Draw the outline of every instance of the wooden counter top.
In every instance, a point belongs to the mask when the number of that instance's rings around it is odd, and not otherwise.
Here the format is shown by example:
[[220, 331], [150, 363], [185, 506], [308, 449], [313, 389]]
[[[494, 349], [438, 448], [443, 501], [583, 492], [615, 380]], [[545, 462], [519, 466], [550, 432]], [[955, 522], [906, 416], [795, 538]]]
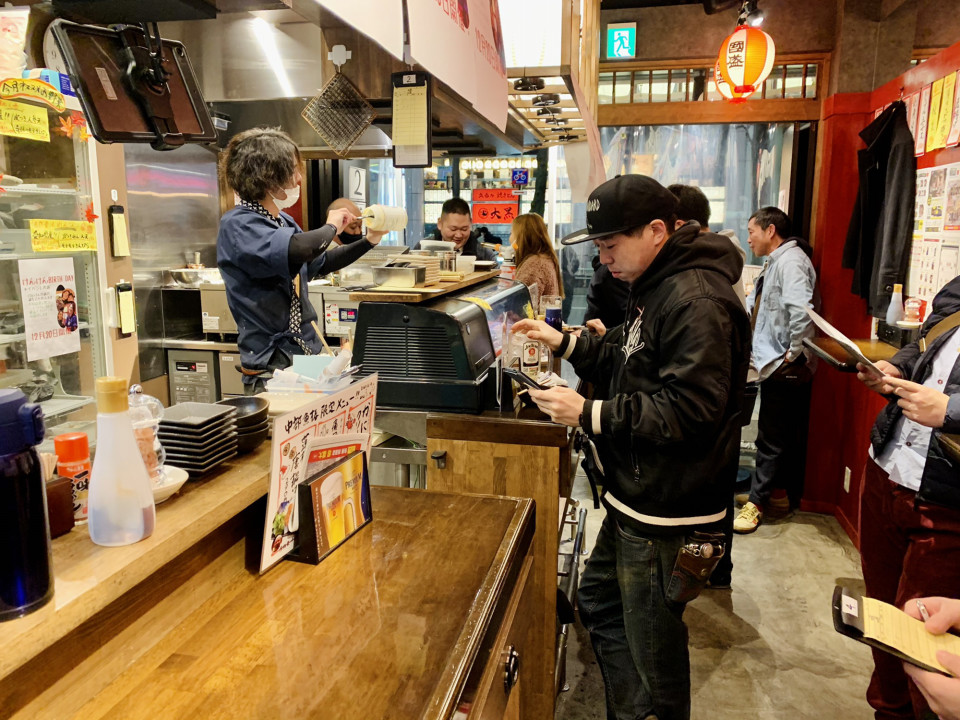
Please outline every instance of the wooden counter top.
[[[145, 613], [133, 608], [122, 628], [97, 651], [71, 665], [64, 676], [45, 679], [41, 668], [23, 683], [36, 685], [13, 717], [154, 720], [161, 718], [287, 718], [327, 720], [449, 718], [485, 651], [496, 663], [500, 653], [483, 641], [521, 567], [528, 569], [533, 516], [531, 500], [373, 487], [371, 493], [374, 520], [317, 566], [284, 561], [261, 577], [243, 568], [243, 542], [235, 543], [217, 559]], [[502, 670], [497, 676], [502, 696]], [[495, 675], [492, 665], [484, 678]]]
[[100, 547], [92, 543], [86, 526], [77, 526], [69, 533], [52, 541], [55, 596], [45, 607], [20, 619], [0, 623], [0, 679], [64, 637], [218, 527], [266, 494], [269, 465], [269, 442], [252, 453], [224, 463], [218, 471], [196, 481], [189, 481], [180, 493], [157, 507], [157, 526], [151, 537], [133, 545], [117, 548]]
[[442, 282], [434, 286], [412, 288], [372, 289], [350, 293], [349, 300], [357, 302], [367, 301], [380, 302], [418, 303], [434, 299], [499, 276], [501, 270], [495, 269], [488, 271], [478, 271], [466, 276], [463, 280], [456, 282]]

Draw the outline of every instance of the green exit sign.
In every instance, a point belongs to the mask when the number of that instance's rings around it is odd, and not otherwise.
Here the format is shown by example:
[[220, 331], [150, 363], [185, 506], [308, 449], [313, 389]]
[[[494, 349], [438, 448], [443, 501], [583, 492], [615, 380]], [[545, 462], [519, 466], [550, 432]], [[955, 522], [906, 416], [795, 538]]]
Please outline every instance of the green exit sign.
[[636, 39], [637, 23], [620, 23], [618, 24], [608, 24], [607, 31], [606, 55], [607, 59], [631, 59], [636, 57]]

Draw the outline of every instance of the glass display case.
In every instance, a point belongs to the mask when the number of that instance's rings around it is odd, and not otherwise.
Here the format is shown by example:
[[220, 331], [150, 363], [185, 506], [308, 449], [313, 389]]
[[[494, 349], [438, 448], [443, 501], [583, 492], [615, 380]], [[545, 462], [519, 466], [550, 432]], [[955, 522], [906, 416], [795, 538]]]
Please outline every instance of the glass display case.
[[94, 140], [88, 135], [82, 114], [68, 109], [61, 113], [33, 103], [3, 101], [31, 118], [33, 137], [18, 137], [15, 124], [0, 124], [0, 218], [0, 388], [17, 387], [43, 408], [49, 436], [70, 430], [90, 431], [95, 416], [94, 379], [107, 373], [104, 339], [91, 173]]

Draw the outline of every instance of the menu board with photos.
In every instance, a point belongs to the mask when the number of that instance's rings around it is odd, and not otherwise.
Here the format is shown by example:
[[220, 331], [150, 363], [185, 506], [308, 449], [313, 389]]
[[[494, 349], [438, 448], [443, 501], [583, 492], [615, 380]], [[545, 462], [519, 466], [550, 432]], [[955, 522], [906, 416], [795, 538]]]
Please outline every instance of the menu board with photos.
[[960, 162], [948, 165], [917, 170], [917, 178], [914, 228], [906, 290], [907, 296], [928, 300], [928, 313], [933, 298], [941, 288], [958, 274], [958, 259], [960, 255]]

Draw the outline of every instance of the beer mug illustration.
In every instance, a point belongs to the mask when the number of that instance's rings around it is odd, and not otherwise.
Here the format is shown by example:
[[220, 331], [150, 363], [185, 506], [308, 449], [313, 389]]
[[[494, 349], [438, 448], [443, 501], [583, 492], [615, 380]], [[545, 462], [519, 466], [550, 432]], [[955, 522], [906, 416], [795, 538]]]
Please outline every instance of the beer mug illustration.
[[355, 471], [351, 471], [351, 476], [345, 483], [343, 508], [345, 531], [347, 535], [353, 533], [363, 521], [361, 505], [362, 481], [363, 476], [362, 463]]
[[345, 535], [343, 499], [343, 475], [339, 472], [335, 472], [325, 479], [321, 485], [320, 491], [324, 521], [329, 547], [332, 548], [342, 541]]

